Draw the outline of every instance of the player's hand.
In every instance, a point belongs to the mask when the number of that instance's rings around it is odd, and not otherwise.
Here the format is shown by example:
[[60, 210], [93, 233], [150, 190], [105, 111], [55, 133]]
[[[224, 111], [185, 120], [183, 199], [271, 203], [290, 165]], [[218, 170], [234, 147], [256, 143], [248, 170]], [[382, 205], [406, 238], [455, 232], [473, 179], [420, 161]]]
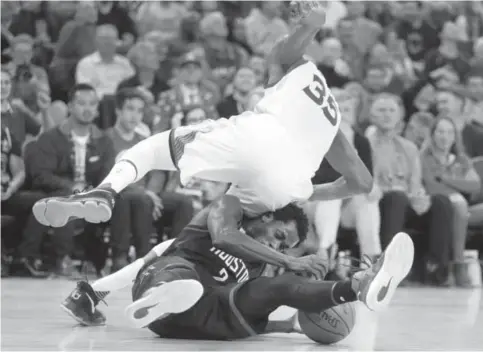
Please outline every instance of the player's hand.
[[292, 18], [297, 22], [305, 24], [315, 28], [322, 28], [326, 21], [326, 12], [325, 5], [320, 1], [304, 1], [299, 0], [297, 1], [292, 1], [290, 5]]
[[286, 267], [293, 272], [305, 274], [306, 273], [314, 276], [319, 280], [323, 279], [326, 275], [328, 270], [328, 264], [327, 260], [320, 256], [316, 255], [309, 255], [304, 257], [296, 258], [292, 258]]

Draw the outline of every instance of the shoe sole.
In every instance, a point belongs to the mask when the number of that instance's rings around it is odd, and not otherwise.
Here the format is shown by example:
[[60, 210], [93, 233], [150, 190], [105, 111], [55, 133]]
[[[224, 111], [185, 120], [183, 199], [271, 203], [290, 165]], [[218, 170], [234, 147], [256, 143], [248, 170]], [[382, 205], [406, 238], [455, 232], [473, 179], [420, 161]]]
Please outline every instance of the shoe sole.
[[99, 223], [108, 221], [112, 214], [110, 207], [103, 201], [96, 199], [96, 198], [77, 200], [58, 198], [46, 198], [35, 203], [32, 209], [34, 215], [37, 220], [40, 223], [46, 226], [59, 227], [65, 226], [70, 220], [76, 218], [83, 219], [90, 223]]
[[[394, 294], [396, 289], [400, 283], [408, 274], [412, 267], [414, 256], [414, 245], [412, 239], [405, 232], [399, 232], [393, 239], [384, 252], [384, 258], [381, 268], [375, 276], [370, 285], [366, 295], [365, 302], [369, 309], [376, 311], [382, 310], [388, 306]], [[387, 287], [387, 292], [383, 299], [379, 300], [378, 295]]]
[[[154, 321], [168, 314], [175, 314], [184, 312], [194, 306], [202, 296], [204, 291], [203, 286], [196, 280], [178, 280], [170, 282], [164, 283], [147, 291], [144, 296], [132, 303], [125, 309], [125, 313], [131, 325], [136, 328], [142, 328], [147, 326]], [[147, 313], [143, 317], [137, 318], [135, 314], [141, 311]]]
[[105, 325], [105, 322], [97, 324], [86, 324], [83, 320], [78, 317], [70, 310], [63, 304], [62, 305], [61, 303], [60, 308], [64, 311], [75, 320], [80, 324], [84, 326], [101, 326]]

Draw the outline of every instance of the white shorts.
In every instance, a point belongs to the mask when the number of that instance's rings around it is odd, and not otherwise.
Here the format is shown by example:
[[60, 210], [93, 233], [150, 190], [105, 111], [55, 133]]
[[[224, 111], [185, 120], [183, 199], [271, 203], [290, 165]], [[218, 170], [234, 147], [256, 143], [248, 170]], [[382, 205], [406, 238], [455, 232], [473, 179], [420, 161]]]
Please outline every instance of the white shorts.
[[211, 120], [198, 125], [177, 128], [171, 132], [171, 150], [174, 163], [180, 171], [181, 182], [184, 184], [194, 177], [216, 181], [231, 183], [236, 186], [231, 188], [230, 193], [238, 195], [244, 205], [254, 207], [253, 213], [274, 210], [296, 201], [307, 200], [312, 194], [311, 177], [316, 170], [311, 167], [297, 144], [291, 140], [289, 135], [273, 116], [251, 113], [238, 116], [229, 120], [225, 119]]

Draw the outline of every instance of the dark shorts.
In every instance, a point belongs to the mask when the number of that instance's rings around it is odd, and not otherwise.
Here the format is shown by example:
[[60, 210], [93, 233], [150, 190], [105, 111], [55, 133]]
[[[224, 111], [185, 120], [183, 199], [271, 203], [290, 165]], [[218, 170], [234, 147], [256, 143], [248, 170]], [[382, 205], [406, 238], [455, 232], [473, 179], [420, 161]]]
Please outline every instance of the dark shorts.
[[232, 340], [256, 335], [264, 331], [268, 322], [268, 316], [264, 319], [251, 320], [244, 317], [236, 306], [235, 302], [238, 290], [247, 282], [224, 285], [218, 285], [204, 269], [182, 258], [174, 257], [162, 257], [141, 270], [133, 286], [133, 300], [140, 298], [145, 291], [166, 280], [166, 274], [161, 272], [167, 270], [174, 273], [176, 278], [183, 279], [191, 279], [196, 278], [203, 284], [204, 293], [198, 302], [191, 309], [179, 314], [173, 314], [149, 324], [148, 328], [162, 338], [221, 340]]

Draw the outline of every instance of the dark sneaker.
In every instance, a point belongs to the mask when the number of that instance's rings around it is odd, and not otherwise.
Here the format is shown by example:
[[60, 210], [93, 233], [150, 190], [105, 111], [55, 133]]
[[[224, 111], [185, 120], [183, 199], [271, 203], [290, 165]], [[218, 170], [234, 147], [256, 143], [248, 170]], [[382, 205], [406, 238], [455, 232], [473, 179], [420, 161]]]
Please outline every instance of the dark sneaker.
[[413, 240], [405, 233], [399, 232], [392, 240], [375, 264], [366, 270], [355, 273], [352, 279], [352, 287], [357, 294], [357, 298], [367, 306], [370, 310], [379, 311], [387, 307], [393, 296], [398, 285], [408, 274], [412, 266], [414, 257], [414, 249]]
[[110, 188], [95, 188], [89, 191], [75, 194], [70, 196], [46, 198], [36, 202], [32, 209], [35, 217], [40, 223], [46, 226], [59, 227], [66, 225], [68, 221], [76, 219], [83, 219], [91, 223], [99, 223], [108, 221], [111, 217], [113, 208], [115, 203], [116, 192]]
[[186, 280], [177, 280], [169, 282], [161, 283], [157, 286], [149, 289], [144, 293], [142, 297], [135, 301], [126, 308], [125, 313], [132, 326], [138, 328], [142, 328], [147, 326], [154, 321], [169, 314], [174, 314], [181, 313], [189, 309], [196, 304], [203, 294], [204, 290], [202, 284], [196, 280], [188, 279]]
[[92, 326], [105, 325], [106, 319], [103, 313], [96, 309], [97, 304], [99, 303], [99, 299], [96, 295], [92, 287], [85, 281], [79, 281], [76, 288], [65, 300], [61, 305], [61, 308], [67, 312], [72, 317], [81, 324], [87, 326]]

